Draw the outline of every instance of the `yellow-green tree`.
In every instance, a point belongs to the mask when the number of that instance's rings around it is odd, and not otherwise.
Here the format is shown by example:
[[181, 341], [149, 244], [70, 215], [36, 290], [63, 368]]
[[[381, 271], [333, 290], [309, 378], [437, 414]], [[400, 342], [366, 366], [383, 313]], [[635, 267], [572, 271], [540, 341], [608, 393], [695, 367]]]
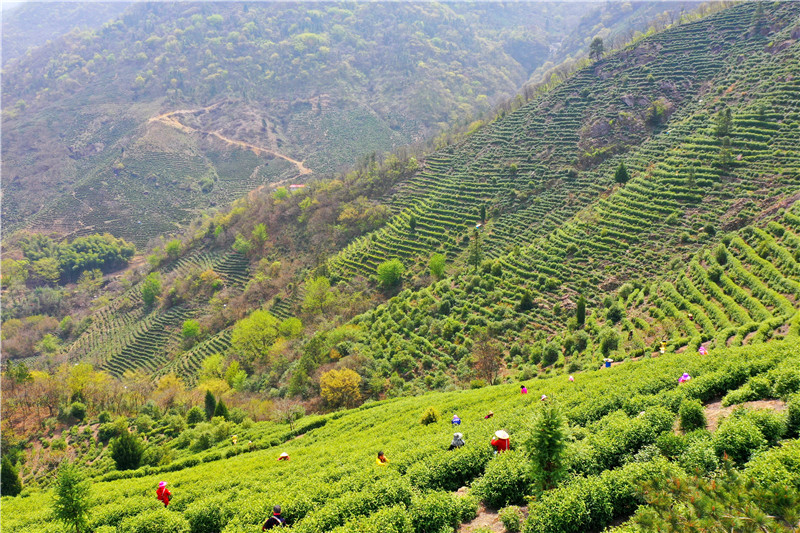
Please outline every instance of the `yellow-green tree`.
[[320, 379], [321, 394], [326, 403], [330, 406], [335, 408], [340, 407], [355, 407], [360, 402], [361, 396], [359, 387], [362, 379], [357, 373], [349, 369], [334, 370], [334, 369], [323, 374]]
[[231, 342], [233, 348], [238, 354], [241, 361], [247, 365], [251, 365], [266, 355], [278, 336], [279, 320], [266, 310], [256, 310], [247, 317], [237, 322], [233, 330]]

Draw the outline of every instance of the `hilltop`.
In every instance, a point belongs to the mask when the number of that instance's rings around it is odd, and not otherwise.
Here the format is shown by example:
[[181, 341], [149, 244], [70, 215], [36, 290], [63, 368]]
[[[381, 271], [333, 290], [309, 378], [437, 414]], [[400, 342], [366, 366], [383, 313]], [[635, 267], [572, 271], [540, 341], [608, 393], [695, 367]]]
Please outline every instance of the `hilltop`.
[[[423, 141], [440, 130], [491, 110], [497, 104], [513, 96], [540, 66], [585, 52], [587, 35], [576, 36], [563, 50], [559, 40], [578, 27], [611, 37], [630, 27], [646, 30], [645, 20], [659, 5], [626, 9], [591, 6], [582, 17], [562, 4], [517, 3], [489, 9], [475, 4], [279, 4], [246, 4], [135, 3], [110, 23], [62, 35], [4, 64], [3, 87], [3, 139], [4, 169], [4, 236], [24, 228], [64, 234], [112, 233], [143, 247], [155, 236], [174, 232], [206, 209], [225, 205], [262, 185], [302, 182], [309, 170], [322, 177], [353, 165], [361, 158]], [[675, 13], [685, 6], [672, 3]]]

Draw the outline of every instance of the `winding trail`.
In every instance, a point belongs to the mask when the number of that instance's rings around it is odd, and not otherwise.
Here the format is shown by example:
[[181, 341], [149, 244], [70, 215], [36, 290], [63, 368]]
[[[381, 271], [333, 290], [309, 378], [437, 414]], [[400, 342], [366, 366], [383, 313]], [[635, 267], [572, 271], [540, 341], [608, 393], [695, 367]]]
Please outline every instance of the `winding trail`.
[[258, 155], [265, 154], [280, 158], [293, 164], [297, 168], [299, 175], [307, 175], [312, 173], [312, 170], [304, 166], [303, 161], [298, 161], [285, 155], [270, 149], [254, 145], [253, 144], [227, 137], [217, 131], [207, 131], [193, 128], [182, 123], [175, 117], [185, 114], [195, 114], [208, 112], [219, 105], [219, 103], [202, 108], [177, 110], [165, 113], [151, 118], [149, 122], [159, 122], [167, 126], [175, 128], [188, 134], [195, 133], [199, 133], [217, 138], [227, 144], [251, 150]]

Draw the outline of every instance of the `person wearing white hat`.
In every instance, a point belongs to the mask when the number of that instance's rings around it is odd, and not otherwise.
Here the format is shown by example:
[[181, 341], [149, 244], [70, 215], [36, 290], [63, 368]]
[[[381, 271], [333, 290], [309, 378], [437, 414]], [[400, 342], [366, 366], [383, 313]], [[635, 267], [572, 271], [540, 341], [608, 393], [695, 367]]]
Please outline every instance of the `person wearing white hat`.
[[290, 459], [289, 455], [287, 452], [283, 452], [279, 457], [277, 460], [280, 461], [289, 461]]
[[506, 451], [510, 449], [510, 438], [507, 432], [501, 429], [494, 433], [495, 438], [491, 440], [491, 444], [495, 449], [495, 453]]

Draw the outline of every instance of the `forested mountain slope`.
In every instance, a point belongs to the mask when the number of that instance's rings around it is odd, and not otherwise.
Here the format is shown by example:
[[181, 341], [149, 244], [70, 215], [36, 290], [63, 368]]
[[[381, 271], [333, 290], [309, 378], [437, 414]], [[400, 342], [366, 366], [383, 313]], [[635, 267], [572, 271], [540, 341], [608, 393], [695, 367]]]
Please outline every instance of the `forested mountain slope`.
[[24, 55], [28, 50], [44, 44], [49, 40], [55, 40], [72, 31], [98, 28], [103, 24], [116, 18], [130, 6], [130, 2], [95, 2], [91, 3], [73, 2], [24, 2], [14, 6], [4, 5], [2, 9], [2, 61], [3, 67], [11, 61]]
[[[23, 227], [65, 233], [111, 232], [144, 246], [150, 238], [173, 231], [203, 209], [227, 203], [262, 184], [302, 180], [309, 170], [323, 175], [351, 165], [366, 154], [383, 152], [424, 139], [443, 128], [491, 109], [495, 104], [514, 95], [537, 67], [549, 60], [583, 52], [594, 33], [623, 32], [629, 19], [641, 22], [665, 7], [658, 4], [626, 9], [587, 5], [515, 3], [505, 5], [396, 3], [334, 4], [137, 3], [104, 27], [60, 37], [3, 66], [3, 93], [4, 227], [6, 233]], [[562, 48], [560, 42], [577, 26], [593, 34], [572, 37], [574, 43]], [[671, 14], [685, 8], [683, 4], [669, 4]]]
[[[335, 181], [313, 183], [305, 189], [252, 195], [231, 211], [199, 224], [169, 251], [156, 250], [164, 285], [159, 306], [141, 305], [141, 281], [96, 313], [86, 331], [67, 346], [72, 359], [86, 358], [118, 375], [139, 367], [160, 375], [173, 372], [193, 381], [203, 359], [231, 351], [231, 326], [256, 308], [264, 308], [281, 320], [302, 317], [306, 333], [279, 338], [272, 355], [258, 362], [242, 360], [253, 375], [253, 387], [280, 387], [281, 393], [315, 396], [317, 377], [332, 365], [353, 366], [376, 397], [494, 378], [511, 370], [481, 375], [472, 352], [488, 347], [514, 368], [531, 374], [555, 365], [581, 367], [611, 356], [618, 359], [656, 351], [663, 340], [670, 351], [751, 343], [782, 336], [797, 315], [797, 4], [780, 4], [760, 13], [756, 5], [741, 5], [698, 22], [677, 27], [599, 61], [517, 110], [427, 158], [416, 174], [416, 162], [394, 159]], [[371, 288], [378, 265], [398, 258], [407, 269], [399, 288], [407, 288], [385, 306], [369, 309], [383, 299]], [[187, 348], [181, 341], [181, 323], [199, 319], [206, 332], [203, 343]], [[430, 255], [442, 251], [451, 276], [438, 281], [427, 273]], [[575, 311], [581, 293], [588, 302], [586, 330], [575, 322]], [[633, 177], [613, 179], [622, 161]], [[380, 227], [334, 253], [353, 236]], [[386, 297], [399, 293], [398, 285], [383, 292]], [[485, 207], [486, 220], [475, 230]]]

